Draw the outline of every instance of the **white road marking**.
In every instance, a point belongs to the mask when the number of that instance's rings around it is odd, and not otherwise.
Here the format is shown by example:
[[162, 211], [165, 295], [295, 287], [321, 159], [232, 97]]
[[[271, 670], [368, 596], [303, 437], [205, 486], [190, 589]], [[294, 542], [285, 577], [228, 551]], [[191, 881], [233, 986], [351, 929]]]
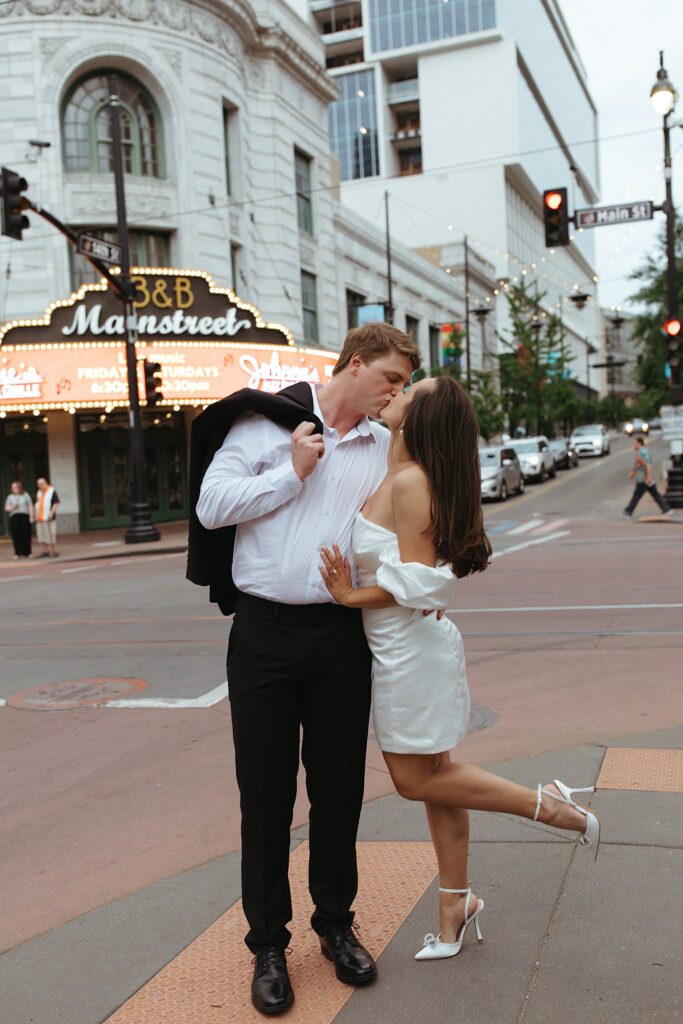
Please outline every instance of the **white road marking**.
[[69, 574], [92, 570], [97, 567], [93, 565], [88, 566], [65, 569], [59, 570], [63, 574]]
[[228, 696], [228, 683], [227, 681], [210, 691], [196, 698], [134, 698], [109, 701], [98, 705], [99, 708], [203, 708], [211, 707]]
[[543, 525], [543, 519], [533, 519], [508, 531], [504, 531], [504, 535], [509, 536], [522, 534]]
[[564, 537], [569, 535], [570, 531], [560, 531], [533, 539], [493, 553], [493, 558], [501, 557], [508, 554], [521, 550], [530, 546], [541, 544]]
[[2, 698], [0, 698], [0, 707], [2, 707], [6, 706], [6, 699]]
[[131, 557], [115, 561], [108, 561], [107, 564], [112, 567], [130, 564], [134, 559]]
[[91, 546], [96, 547], [120, 546], [124, 542], [116, 540], [118, 541], [93, 542]]
[[11, 576], [0, 578], [0, 582], [11, 582], [21, 580], [32, 579], [36, 578], [35, 574], [24, 575]]
[[450, 612], [461, 614], [511, 613], [544, 612], [590, 611], [604, 610], [608, 611], [625, 610], [642, 610], [683, 609], [683, 603], [643, 603], [641, 604], [605, 604], [583, 605], [551, 606], [530, 606], [446, 609]]

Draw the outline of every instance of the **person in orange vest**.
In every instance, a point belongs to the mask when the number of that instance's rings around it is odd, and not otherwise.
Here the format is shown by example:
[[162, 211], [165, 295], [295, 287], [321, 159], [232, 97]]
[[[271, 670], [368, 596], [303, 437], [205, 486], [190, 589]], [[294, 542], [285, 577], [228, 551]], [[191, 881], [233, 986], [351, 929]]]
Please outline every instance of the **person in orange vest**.
[[35, 504], [35, 515], [37, 538], [38, 542], [43, 544], [43, 551], [39, 557], [57, 557], [59, 553], [57, 549], [57, 524], [56, 517], [59, 498], [54, 488], [44, 477], [37, 479], [37, 492]]

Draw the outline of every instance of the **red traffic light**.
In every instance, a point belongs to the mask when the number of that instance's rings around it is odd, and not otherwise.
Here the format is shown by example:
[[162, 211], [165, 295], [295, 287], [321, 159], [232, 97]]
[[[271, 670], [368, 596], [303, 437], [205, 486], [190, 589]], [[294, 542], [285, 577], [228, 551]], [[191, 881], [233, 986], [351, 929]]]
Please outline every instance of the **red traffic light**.
[[674, 317], [667, 320], [662, 327], [665, 334], [672, 338], [676, 338], [680, 334], [682, 325], [680, 319]]
[[564, 197], [559, 191], [550, 191], [545, 196], [545, 205], [551, 210], [556, 211], [561, 207], [564, 201]]

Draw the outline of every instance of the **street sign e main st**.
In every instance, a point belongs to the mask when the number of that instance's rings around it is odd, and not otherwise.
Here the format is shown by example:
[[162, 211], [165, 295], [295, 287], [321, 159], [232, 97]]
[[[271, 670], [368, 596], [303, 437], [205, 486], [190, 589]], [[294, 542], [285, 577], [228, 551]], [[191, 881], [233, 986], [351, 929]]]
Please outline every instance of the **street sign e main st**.
[[122, 246], [116, 243], [105, 241], [99, 238], [83, 233], [78, 234], [77, 251], [81, 254], [94, 257], [104, 262], [120, 266], [122, 257]]
[[652, 201], [643, 201], [626, 204], [621, 204], [597, 208], [588, 208], [575, 211], [575, 228], [591, 228], [653, 219], [654, 207]]

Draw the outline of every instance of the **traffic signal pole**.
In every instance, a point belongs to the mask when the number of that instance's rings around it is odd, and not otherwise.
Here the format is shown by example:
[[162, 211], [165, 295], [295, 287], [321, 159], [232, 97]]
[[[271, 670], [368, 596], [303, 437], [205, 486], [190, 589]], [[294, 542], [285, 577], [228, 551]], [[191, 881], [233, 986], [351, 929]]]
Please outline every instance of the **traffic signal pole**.
[[125, 542], [131, 544], [159, 540], [161, 535], [151, 522], [151, 510], [146, 494], [143, 435], [137, 373], [137, 315], [133, 304], [135, 289], [130, 276], [130, 252], [125, 200], [124, 170], [120, 118], [120, 107], [117, 76], [109, 75], [107, 79], [109, 92], [109, 106], [117, 211], [118, 240], [122, 250], [120, 273], [121, 291], [126, 333], [126, 354], [129, 400], [129, 424], [131, 463], [130, 525], [124, 536]]

